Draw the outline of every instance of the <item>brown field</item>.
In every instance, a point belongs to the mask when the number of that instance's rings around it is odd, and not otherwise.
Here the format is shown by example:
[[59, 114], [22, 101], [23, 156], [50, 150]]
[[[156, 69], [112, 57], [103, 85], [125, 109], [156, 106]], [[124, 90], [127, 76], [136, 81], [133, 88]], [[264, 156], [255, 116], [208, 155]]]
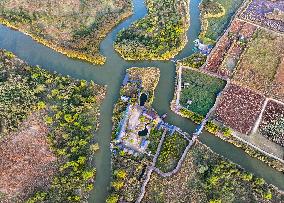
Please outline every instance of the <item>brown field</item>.
[[0, 202], [13, 202], [24, 199], [29, 195], [37, 188], [45, 188], [51, 180], [53, 176], [55, 168], [55, 163], [56, 159], [54, 154], [50, 150], [46, 138], [48, 131], [47, 127], [42, 120], [42, 115], [37, 114], [33, 114], [24, 122], [22, 124], [19, 131], [6, 136], [0, 143], [0, 193], [4, 194], [3, 200], [0, 197]]
[[274, 101], [269, 101], [267, 105], [263, 114], [261, 122], [259, 128], [260, 133], [264, 136], [268, 138], [270, 140], [284, 147], [284, 132], [283, 128], [284, 118], [284, 105], [280, 103], [278, 103]]
[[237, 19], [235, 19], [229, 28], [228, 33], [225, 33], [220, 39], [215, 48], [210, 55], [206, 65], [202, 68], [207, 71], [211, 73], [217, 74], [219, 76], [227, 78], [231, 78], [232, 75], [235, 70], [240, 58], [243, 53], [247, 43], [250, 41], [257, 29], [257, 27], [248, 23], [245, 23]]
[[215, 114], [217, 120], [221, 122], [235, 130], [244, 134], [249, 134], [251, 131], [257, 119], [260, 114], [263, 104], [265, 100], [265, 97], [250, 90], [234, 84], [230, 84], [230, 86], [226, 89], [221, 98], [217, 106]]
[[[282, 68], [280, 68], [280, 64], [283, 59], [284, 49], [283, 37], [278, 35], [274, 33], [263, 30], [259, 30], [254, 38], [248, 45], [248, 47], [242, 56], [235, 73], [234, 72], [233, 80], [243, 86], [245, 86], [264, 94], [267, 96], [281, 98], [281, 93], [282, 92], [278, 93], [279, 86], [279, 81], [282, 82], [281, 78], [282, 72]], [[278, 71], [279, 72], [277, 81], [274, 80]], [[282, 94], [282, 99], [284, 99], [284, 94]], [[275, 88], [276, 85], [276, 91]]]

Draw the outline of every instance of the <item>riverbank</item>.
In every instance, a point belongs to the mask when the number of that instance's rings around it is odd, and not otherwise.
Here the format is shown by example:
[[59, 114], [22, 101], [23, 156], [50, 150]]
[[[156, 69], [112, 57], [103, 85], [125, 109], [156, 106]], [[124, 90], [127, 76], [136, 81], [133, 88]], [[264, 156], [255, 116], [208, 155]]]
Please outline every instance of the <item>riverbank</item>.
[[[23, 12], [23, 16], [17, 16], [17, 7], [15, 8], [16, 12], [9, 14], [11, 8], [7, 4], [7, 8], [3, 8], [0, 13], [0, 23], [6, 26], [19, 31], [29, 36], [34, 40], [68, 57], [87, 61], [94, 64], [103, 65], [107, 59], [99, 53], [99, 47], [101, 42], [113, 28], [133, 14], [133, 10], [131, 8], [131, 1], [126, 0], [118, 4], [115, 10], [110, 10], [104, 15], [96, 12], [96, 9], [92, 9], [91, 5], [86, 12], [90, 12], [90, 15], [93, 19], [95, 21], [88, 26], [89, 22], [78, 12], [75, 4], [73, 5], [74, 9], [74, 15], [79, 15], [72, 22], [73, 27], [60, 25], [62, 19], [56, 19], [61, 15], [56, 11], [62, 7], [60, 2], [56, 3], [56, 9], [53, 9], [52, 14], [48, 14], [53, 17], [54, 22], [47, 23], [51, 20], [45, 16], [45, 10], [48, 10], [48, 5], [42, 4], [35, 6], [31, 3], [25, 1], [22, 6], [27, 7], [36, 7], [32, 9], [24, 9], [18, 12]], [[75, 17], [67, 12], [63, 19], [70, 15], [68, 19], [62, 20], [68, 22]], [[99, 5], [98, 3], [97, 7], [104, 7], [104, 4]], [[82, 21], [79, 26], [77, 22], [78, 20]], [[66, 12], [63, 8], [63, 13]]]
[[238, 12], [239, 8], [243, 7], [241, 5], [247, 0], [216, 0], [212, 1], [206, 0], [202, 0], [200, 7], [201, 12], [200, 16], [201, 20], [201, 31], [199, 37], [199, 38], [203, 43], [208, 44], [215, 44], [220, 36], [223, 34], [230, 22]]
[[78, 59], [87, 61], [91, 63], [102, 65], [105, 63], [106, 58], [102, 56], [93, 56], [85, 54], [80, 53], [82, 52], [77, 52], [73, 50], [68, 49], [58, 46], [50, 41], [44, 39], [36, 36], [30, 33], [27, 33], [26, 31], [19, 28], [13, 25], [9, 22], [6, 20], [2, 18], [0, 18], [0, 22], [1, 24], [6, 26], [15, 30], [17, 30], [26, 35], [30, 37], [37, 42], [55, 51], [74, 59]]

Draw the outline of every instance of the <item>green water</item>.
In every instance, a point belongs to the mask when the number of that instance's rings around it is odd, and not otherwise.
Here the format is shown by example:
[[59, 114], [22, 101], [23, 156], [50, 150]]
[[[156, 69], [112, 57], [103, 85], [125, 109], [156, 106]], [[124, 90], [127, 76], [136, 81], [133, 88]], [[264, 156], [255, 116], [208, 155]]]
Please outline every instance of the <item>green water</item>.
[[[0, 48], [4, 48], [15, 53], [18, 56], [32, 65], [39, 65], [44, 68], [51, 71], [55, 71], [64, 75], [69, 75], [75, 78], [95, 81], [96, 84], [107, 85], [107, 95], [101, 108], [100, 127], [95, 137], [100, 145], [100, 151], [96, 154], [95, 163], [97, 170], [95, 189], [90, 198], [89, 202], [103, 203], [106, 198], [111, 175], [111, 156], [109, 147], [110, 145], [112, 124], [111, 120], [113, 107], [118, 98], [121, 84], [127, 68], [134, 67], [159, 67], [161, 75], [159, 83], [155, 92], [154, 108], [161, 115], [168, 112], [167, 122], [175, 125], [187, 132], [193, 132], [196, 126], [192, 122], [173, 113], [170, 109], [170, 102], [173, 98], [175, 82], [175, 64], [171, 61], [125, 61], [113, 50], [113, 42], [117, 34], [121, 29], [126, 28], [134, 21], [141, 18], [146, 15], [147, 11], [143, 0], [133, 0], [134, 15], [120, 24], [110, 32], [101, 44], [101, 51], [107, 58], [106, 64], [102, 66], [96, 66], [82, 61], [71, 59], [44, 46], [34, 41], [29, 37], [19, 32], [0, 25]], [[284, 175], [269, 167], [262, 162], [249, 156], [241, 150], [205, 132], [201, 135], [200, 140], [207, 145], [214, 151], [240, 165], [247, 170], [265, 179], [268, 183], [272, 183], [276, 186], [284, 190]], [[192, 0], [190, 4], [191, 25], [188, 31], [188, 36], [189, 42], [183, 50], [175, 59], [180, 59], [191, 54], [193, 46], [193, 42], [197, 37], [200, 30], [199, 11], [198, 7], [200, 0]]]

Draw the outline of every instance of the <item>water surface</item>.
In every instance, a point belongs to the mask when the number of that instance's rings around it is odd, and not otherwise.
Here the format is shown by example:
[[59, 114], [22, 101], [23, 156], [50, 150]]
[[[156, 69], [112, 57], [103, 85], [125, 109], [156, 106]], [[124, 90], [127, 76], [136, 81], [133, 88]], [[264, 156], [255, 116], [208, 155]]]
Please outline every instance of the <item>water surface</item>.
[[[113, 42], [118, 32], [122, 29], [126, 28], [133, 22], [141, 18], [147, 14], [147, 10], [142, 0], [133, 0], [134, 15], [121, 23], [111, 31], [101, 44], [101, 53], [108, 58], [106, 62], [103, 66], [97, 66], [81, 61], [69, 58], [46, 47], [36, 42], [29, 37], [19, 32], [0, 25], [0, 48], [4, 48], [13, 52], [31, 65], [39, 65], [44, 68], [51, 71], [55, 71], [64, 75], [69, 75], [78, 79], [92, 80], [98, 84], [107, 86], [107, 94], [103, 104], [101, 107], [100, 124], [99, 130], [96, 134], [96, 138], [100, 146], [100, 150], [95, 157], [95, 163], [97, 170], [95, 189], [90, 198], [89, 202], [102, 203], [105, 201], [110, 183], [111, 171], [111, 155], [109, 147], [110, 146], [112, 125], [111, 119], [112, 115], [113, 107], [119, 96], [119, 89], [127, 69], [131, 67], [155, 67], [159, 68], [161, 73], [160, 80], [155, 92], [155, 98], [153, 106], [160, 115], [168, 113], [166, 121], [179, 127], [186, 132], [194, 132], [196, 125], [190, 121], [177, 115], [170, 110], [170, 102], [173, 98], [175, 82], [175, 64], [171, 61], [125, 61], [117, 54], [113, 48]], [[247, 170], [255, 174], [264, 178], [268, 183], [272, 183], [284, 191], [284, 177], [283, 173], [278, 172], [260, 161], [249, 156], [243, 151], [206, 132], [201, 135], [200, 140], [208, 146], [214, 151], [240, 165]], [[193, 41], [197, 38], [200, 30], [200, 22], [199, 17], [200, 13], [198, 7], [200, 0], [191, 0], [190, 7], [190, 27], [187, 34], [189, 41], [184, 49], [176, 56], [174, 60], [183, 58], [193, 53], [192, 49], [194, 45]]]

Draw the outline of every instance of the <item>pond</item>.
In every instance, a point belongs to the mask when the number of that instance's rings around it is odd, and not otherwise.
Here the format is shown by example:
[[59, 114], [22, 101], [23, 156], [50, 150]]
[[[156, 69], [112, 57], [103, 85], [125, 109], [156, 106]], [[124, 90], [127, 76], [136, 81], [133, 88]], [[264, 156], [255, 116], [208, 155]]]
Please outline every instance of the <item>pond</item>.
[[140, 96], [140, 106], [144, 106], [148, 98], [147, 94], [146, 93], [142, 93]]
[[146, 136], [148, 134], [148, 130], [146, 126], [143, 130], [138, 132], [138, 135], [141, 136]]
[[[178, 126], [184, 131], [190, 133], [194, 132], [196, 125], [187, 119], [180, 117], [170, 110], [170, 103], [173, 98], [176, 72], [174, 61], [185, 57], [193, 53], [194, 43], [193, 41], [197, 38], [200, 31], [200, 22], [199, 18], [200, 14], [198, 7], [200, 0], [191, 0], [190, 7], [190, 27], [187, 34], [189, 41], [184, 49], [171, 61], [125, 61], [117, 54], [113, 48], [113, 42], [117, 34], [121, 29], [126, 28], [133, 22], [145, 16], [147, 12], [144, 2], [141, 0], [133, 0], [134, 15], [122, 22], [110, 32], [101, 44], [101, 53], [108, 58], [106, 62], [103, 66], [93, 65], [82, 61], [71, 59], [44, 46], [36, 42], [26, 35], [19, 32], [0, 25], [0, 48], [4, 48], [13, 52], [31, 65], [39, 65], [44, 68], [51, 71], [55, 71], [64, 75], [69, 75], [75, 78], [89, 80], [93, 80], [95, 83], [107, 86], [107, 95], [101, 108], [100, 121], [100, 127], [95, 136], [100, 146], [100, 150], [95, 157], [95, 165], [97, 169], [95, 186], [95, 190], [90, 197], [90, 202], [100, 203], [104, 202], [108, 194], [108, 190], [111, 179], [111, 158], [110, 145], [112, 130], [112, 117], [113, 107], [119, 96], [120, 85], [121, 85], [127, 69], [131, 67], [157, 67], [160, 71], [160, 79], [157, 87], [155, 91], [155, 96], [153, 106], [156, 111], [161, 115], [167, 113], [166, 122]], [[243, 151], [233, 146], [206, 132], [201, 135], [200, 140], [207, 145], [214, 151], [240, 165], [247, 170], [265, 179], [268, 183], [272, 183], [284, 191], [284, 175], [268, 166], [262, 162], [249, 156]]]

